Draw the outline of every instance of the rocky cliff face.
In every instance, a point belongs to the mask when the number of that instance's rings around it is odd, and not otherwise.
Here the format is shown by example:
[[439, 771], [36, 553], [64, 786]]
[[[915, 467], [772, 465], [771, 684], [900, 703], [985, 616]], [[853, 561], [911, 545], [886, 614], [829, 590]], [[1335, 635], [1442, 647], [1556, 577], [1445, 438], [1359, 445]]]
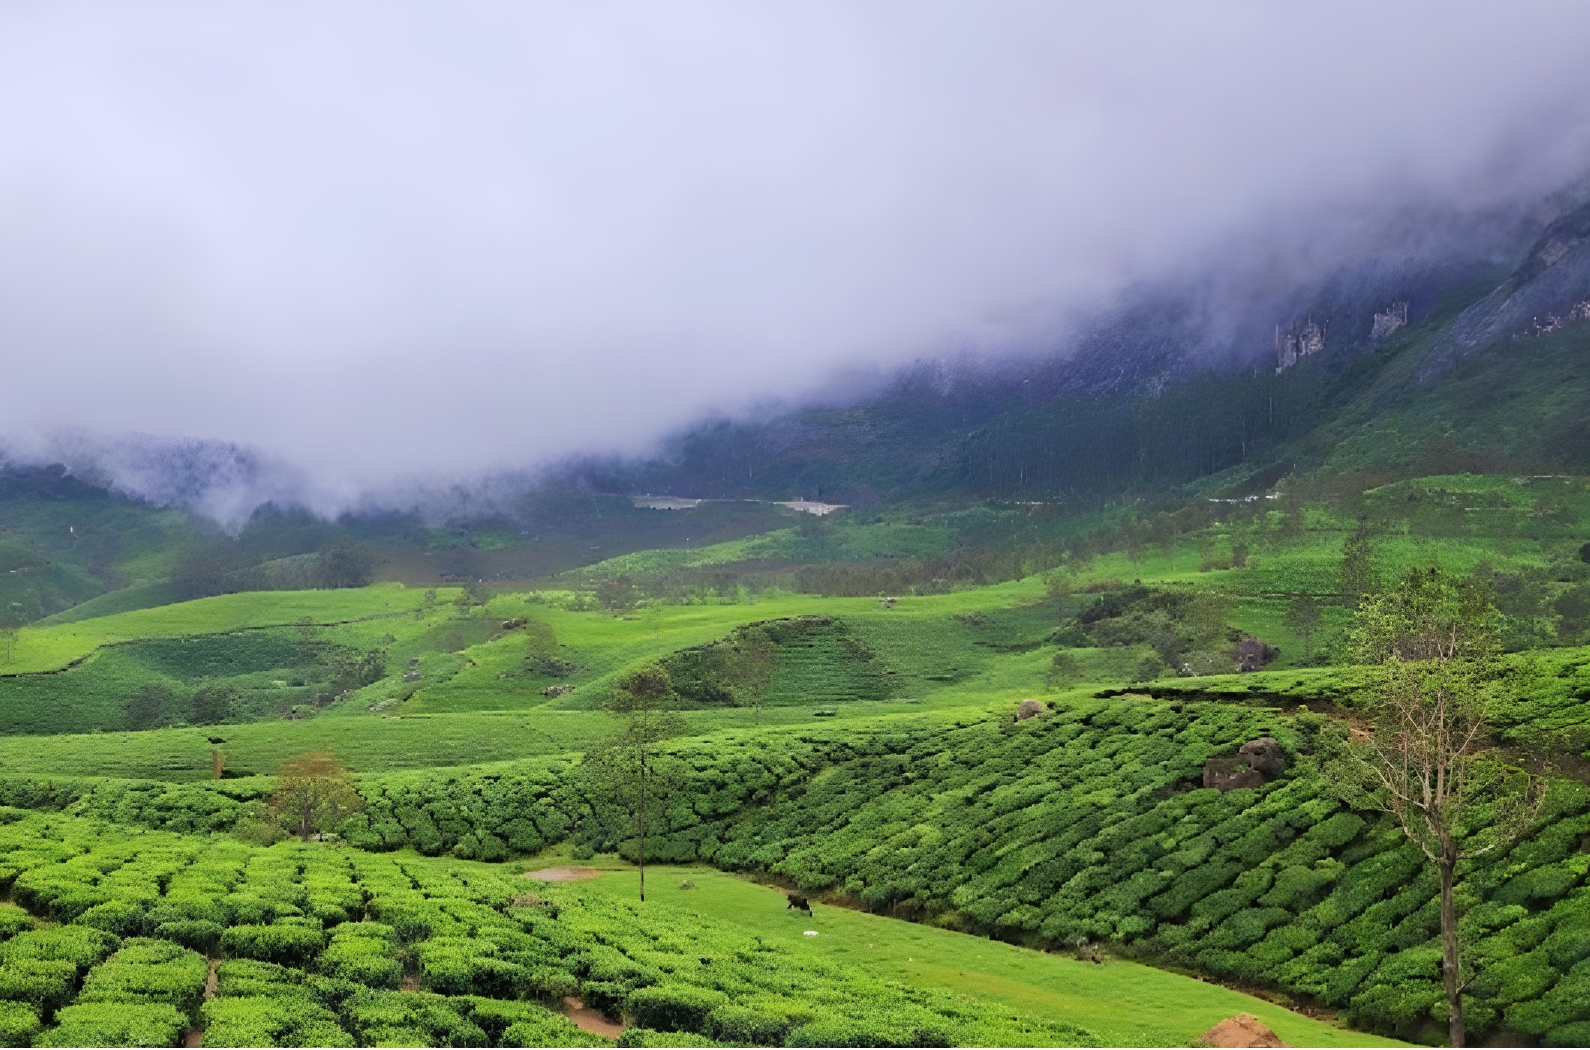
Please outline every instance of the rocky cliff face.
[[1502, 340], [1526, 338], [1590, 316], [1590, 203], [1552, 222], [1533, 245], [1525, 259], [1510, 278], [1483, 299], [1466, 309], [1424, 361], [1419, 373], [1422, 380], [1434, 378], [1460, 358]]

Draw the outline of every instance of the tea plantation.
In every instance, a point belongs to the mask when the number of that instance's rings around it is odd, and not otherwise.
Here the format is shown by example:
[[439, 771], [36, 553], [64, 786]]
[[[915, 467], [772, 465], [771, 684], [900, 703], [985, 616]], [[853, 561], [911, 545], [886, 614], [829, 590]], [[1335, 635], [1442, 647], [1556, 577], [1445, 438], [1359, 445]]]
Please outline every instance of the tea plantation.
[[[858, 581], [950, 558], [965, 537], [1028, 525], [1004, 508], [856, 514], [704, 547], [630, 553], [526, 588], [403, 587], [247, 592], [96, 615], [87, 607], [21, 628], [0, 675], [0, 1040], [11, 1045], [607, 1045], [719, 1045], [1127, 1045], [1189, 1042], [1235, 1012], [1260, 1013], [1287, 1041], [1322, 1045], [1445, 1038], [1434, 870], [1392, 823], [1343, 802], [1324, 770], [1327, 755], [1362, 716], [1368, 673], [1344, 649], [1346, 550], [1370, 581], [1431, 563], [1481, 579], [1498, 610], [1502, 658], [1491, 718], [1494, 742], [1551, 784], [1523, 839], [1459, 865], [1457, 883], [1470, 1039], [1575, 1046], [1590, 1035], [1590, 569], [1575, 522], [1590, 500], [1582, 480], [1454, 475], [1397, 482], [1343, 499], [1224, 502], [1138, 519], [1101, 538], [1057, 533], [1018, 558], [873, 596]], [[638, 836], [583, 774], [584, 753], [616, 729], [606, 707], [628, 674], [655, 666], [668, 674], [682, 732], [660, 746], [671, 792], [645, 840], [649, 900], [630, 899]], [[317, 843], [281, 842], [268, 808], [283, 765], [317, 750], [347, 765], [362, 803]], [[1259, 736], [1279, 742], [1285, 769], [1254, 786], [1205, 788], [1203, 776]], [[520, 877], [526, 867], [595, 865], [599, 882], [546, 886]], [[765, 642], [768, 674], [754, 691], [735, 675], [736, 653]], [[1269, 646], [1265, 669], [1235, 674], [1234, 645], [1251, 636]], [[808, 895], [820, 916], [809, 920], [753, 881]], [[599, 1032], [576, 1026], [570, 998], [608, 1019]], [[887, 966], [860, 950], [902, 945]], [[1018, 703], [1042, 699], [1037, 717], [1013, 720]], [[1315, 618], [1298, 619], [1299, 594], [1315, 602]]]

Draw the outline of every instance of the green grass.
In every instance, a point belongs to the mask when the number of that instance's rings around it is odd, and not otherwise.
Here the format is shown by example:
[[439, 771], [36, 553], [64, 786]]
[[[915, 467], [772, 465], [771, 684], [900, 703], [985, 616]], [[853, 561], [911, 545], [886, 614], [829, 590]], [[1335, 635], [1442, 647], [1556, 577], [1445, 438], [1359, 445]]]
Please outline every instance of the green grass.
[[0, 675], [56, 671], [84, 658], [100, 646], [139, 639], [226, 633], [251, 628], [292, 625], [306, 617], [314, 624], [334, 624], [375, 617], [398, 617], [420, 606], [423, 592], [392, 584], [359, 589], [282, 592], [248, 592], [114, 614], [73, 623], [25, 628], [18, 634], [10, 661], [0, 665]]
[[[965, 995], [977, 1002], [1084, 1027], [1110, 1046], [1189, 1046], [1203, 1031], [1238, 1012], [1251, 1013], [1273, 1028], [1283, 1040], [1297, 1046], [1397, 1046], [1406, 1044], [1332, 1026], [1243, 993], [1125, 960], [1114, 960], [1103, 966], [950, 931], [857, 911], [816, 905], [813, 917], [785, 908], [784, 892], [706, 867], [648, 866], [647, 901], [678, 908], [714, 922], [735, 924], [750, 938], [759, 937], [782, 950], [853, 967], [916, 987], [933, 987]], [[627, 898], [638, 895], [638, 871], [609, 860], [601, 878], [562, 890], [565, 895], [596, 893]], [[679, 889], [685, 879], [694, 883], [694, 889]], [[533, 871], [542, 861], [527, 862]]]

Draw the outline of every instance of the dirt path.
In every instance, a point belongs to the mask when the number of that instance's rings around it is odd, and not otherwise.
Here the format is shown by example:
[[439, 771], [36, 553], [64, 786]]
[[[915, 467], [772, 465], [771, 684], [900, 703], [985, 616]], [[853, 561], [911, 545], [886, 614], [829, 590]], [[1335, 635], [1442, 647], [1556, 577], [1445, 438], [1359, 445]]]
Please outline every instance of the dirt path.
[[623, 1026], [610, 1022], [597, 1010], [585, 1006], [582, 999], [572, 996], [566, 996], [563, 1001], [567, 1016], [578, 1028], [605, 1038], [615, 1039], [624, 1032]]
[[524, 877], [545, 882], [571, 882], [595, 878], [603, 873], [600, 869], [590, 867], [568, 866], [559, 866], [541, 869], [537, 871], [526, 873]]

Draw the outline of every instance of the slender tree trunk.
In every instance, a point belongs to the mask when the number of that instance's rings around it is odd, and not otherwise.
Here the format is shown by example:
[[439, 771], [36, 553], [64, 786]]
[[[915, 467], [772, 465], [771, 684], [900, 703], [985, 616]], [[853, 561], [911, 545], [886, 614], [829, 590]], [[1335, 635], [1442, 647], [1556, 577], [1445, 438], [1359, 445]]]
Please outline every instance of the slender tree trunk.
[[645, 813], [647, 800], [645, 778], [645, 748], [642, 744], [640, 755], [638, 818], [640, 900], [644, 903], [645, 832]]
[[1438, 863], [1440, 875], [1440, 916], [1443, 959], [1442, 971], [1449, 1009], [1449, 1038], [1452, 1047], [1466, 1047], [1466, 1035], [1461, 998], [1461, 976], [1456, 914], [1453, 896], [1454, 871], [1456, 859], [1455, 845], [1443, 841], [1442, 855]]

